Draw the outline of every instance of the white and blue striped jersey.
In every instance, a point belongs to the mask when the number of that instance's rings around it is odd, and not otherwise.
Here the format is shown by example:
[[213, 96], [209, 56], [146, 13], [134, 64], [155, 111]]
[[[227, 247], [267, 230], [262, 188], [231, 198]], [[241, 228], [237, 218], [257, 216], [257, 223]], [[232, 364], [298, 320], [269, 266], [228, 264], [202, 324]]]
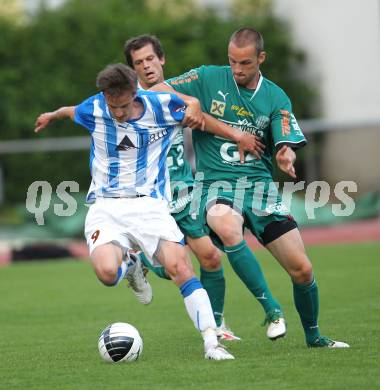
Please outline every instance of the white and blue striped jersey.
[[177, 132], [182, 128], [180, 124], [184, 116], [185, 103], [174, 94], [139, 90], [136, 97], [144, 106], [143, 112], [139, 118], [120, 123], [113, 118], [109, 110], [103, 92], [99, 93], [87, 99], [75, 108], [74, 121], [88, 129], [92, 138], [90, 157], [90, 168], [92, 179], [91, 185], [87, 196], [87, 202], [94, 202], [97, 197], [127, 197], [139, 194], [167, 200], [171, 200], [169, 177], [166, 162], [167, 154]]

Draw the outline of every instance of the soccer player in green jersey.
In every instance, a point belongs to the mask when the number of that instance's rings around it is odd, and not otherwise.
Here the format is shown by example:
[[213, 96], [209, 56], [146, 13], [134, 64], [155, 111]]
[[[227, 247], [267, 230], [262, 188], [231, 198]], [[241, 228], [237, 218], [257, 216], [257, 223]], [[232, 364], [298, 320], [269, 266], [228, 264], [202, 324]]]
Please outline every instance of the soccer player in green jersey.
[[224, 123], [259, 136], [265, 148], [261, 159], [248, 153], [242, 164], [234, 142], [203, 132], [194, 132], [193, 139], [199, 183], [197, 190], [201, 196], [200, 204], [192, 210], [210, 229], [210, 235], [215, 243], [225, 251], [234, 270], [263, 306], [269, 320], [274, 316], [266, 305], [272, 297], [258, 292], [258, 287], [266, 283], [259, 265], [243, 238], [243, 227], [248, 228], [273, 255], [288, 273], [293, 284], [294, 302], [302, 323], [308, 347], [348, 348], [346, 343], [335, 341], [325, 336], [321, 336], [318, 325], [319, 301], [317, 284], [296, 223], [282, 203], [272, 179], [272, 156], [281, 170], [295, 178], [294, 162], [296, 158], [295, 150], [306, 144], [306, 140], [292, 112], [290, 100], [282, 89], [261, 75], [260, 68], [266, 57], [262, 35], [252, 28], [242, 28], [231, 36], [228, 47], [229, 66], [202, 66], [178, 77], [168, 80], [166, 86], [160, 85], [156, 89], [175, 91], [198, 98], [203, 112], [209, 113]]
[[[194, 180], [191, 167], [184, 155], [183, 131], [176, 138], [169, 152], [167, 160], [172, 188], [173, 201], [171, 205], [171, 213], [185, 236], [187, 243], [198, 259], [201, 265], [200, 269], [201, 281], [207, 291], [211, 301], [216, 322], [218, 326], [218, 333], [221, 339], [228, 340], [239, 340], [225, 324], [223, 318], [225, 291], [225, 280], [221, 260], [221, 253], [206, 233], [202, 224], [190, 214], [190, 203], [192, 199]], [[125, 45], [124, 51], [127, 63], [137, 72], [140, 88], [147, 89], [164, 81], [163, 67], [165, 60], [164, 52], [161, 43], [156, 37], [149, 35], [142, 35], [128, 40]], [[276, 338], [285, 334], [285, 327], [275, 319], [269, 322], [267, 334], [271, 338]], [[141, 254], [141, 259], [145, 266], [162, 278], [169, 278], [163, 267], [153, 267], [147, 259]], [[260, 290], [261, 295], [265, 294], [266, 290]]]

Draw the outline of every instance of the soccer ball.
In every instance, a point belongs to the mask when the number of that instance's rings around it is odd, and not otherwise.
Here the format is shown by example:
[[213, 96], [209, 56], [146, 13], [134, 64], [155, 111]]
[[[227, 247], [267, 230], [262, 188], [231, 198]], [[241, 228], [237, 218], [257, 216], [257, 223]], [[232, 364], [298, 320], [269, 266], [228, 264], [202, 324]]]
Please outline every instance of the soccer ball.
[[137, 360], [141, 354], [143, 349], [143, 341], [137, 329], [133, 326], [127, 323], [117, 322], [119, 323], [114, 323], [106, 327], [102, 332], [99, 338], [98, 345], [98, 349], [101, 357], [108, 362], [129, 362]]

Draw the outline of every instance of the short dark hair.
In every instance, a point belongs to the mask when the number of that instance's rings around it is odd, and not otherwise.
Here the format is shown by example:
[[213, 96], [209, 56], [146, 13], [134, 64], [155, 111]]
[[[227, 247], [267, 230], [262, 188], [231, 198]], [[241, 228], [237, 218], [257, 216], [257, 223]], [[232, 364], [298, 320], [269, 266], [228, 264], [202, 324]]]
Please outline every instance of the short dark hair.
[[112, 96], [117, 96], [121, 95], [126, 92], [136, 93], [137, 89], [137, 75], [135, 71], [126, 65], [121, 63], [111, 64], [106, 67], [97, 75], [96, 84], [97, 88], [101, 91], [105, 92]]
[[124, 47], [124, 51], [126, 62], [129, 66], [133, 68], [133, 63], [132, 59], [131, 52], [132, 51], [138, 50], [147, 45], [152, 44], [153, 49], [158, 58], [161, 59], [165, 56], [164, 51], [161, 43], [157, 37], [153, 35], [144, 34], [136, 37], [133, 37], [126, 41]]
[[255, 45], [257, 55], [264, 50], [264, 41], [262, 36], [259, 32], [252, 28], [245, 27], [238, 30], [233, 33], [230, 39], [230, 43], [233, 42], [237, 47], [241, 48], [250, 45]]

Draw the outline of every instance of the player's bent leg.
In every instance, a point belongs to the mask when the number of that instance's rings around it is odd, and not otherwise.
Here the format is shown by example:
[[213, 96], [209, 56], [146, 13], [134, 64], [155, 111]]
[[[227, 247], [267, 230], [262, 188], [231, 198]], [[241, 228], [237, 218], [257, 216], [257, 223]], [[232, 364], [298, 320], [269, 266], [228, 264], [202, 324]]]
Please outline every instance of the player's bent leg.
[[[122, 261], [123, 254], [121, 248], [111, 243], [108, 243], [97, 246], [92, 252], [91, 255], [91, 260], [93, 268], [99, 280], [104, 284], [108, 286], [113, 286], [117, 284], [122, 277], [118, 276], [119, 267], [121, 267], [124, 265]], [[123, 267], [122, 273], [125, 275], [127, 267]]]
[[305, 334], [306, 342], [309, 347], [321, 347], [338, 348], [347, 347], [348, 344], [340, 342], [334, 341], [327, 337], [321, 336], [318, 324], [319, 308], [319, 297], [317, 283], [313, 276], [313, 272], [311, 263], [306, 255], [304, 245], [298, 229], [294, 228], [274, 240], [266, 245], [267, 248], [274, 256], [289, 274], [293, 283], [293, 293], [295, 305], [300, 317]]
[[219, 360], [233, 359], [233, 356], [225, 350], [221, 351], [217, 341], [216, 326], [209, 298], [206, 291], [202, 286], [200, 282], [195, 276], [184, 247], [177, 243], [166, 241], [162, 241], [159, 250], [156, 254], [157, 259], [165, 268], [171, 277], [173, 281], [180, 289], [187, 312], [197, 330], [201, 332], [204, 342], [205, 357], [208, 359]]
[[189, 259], [185, 249], [181, 244], [174, 242], [163, 240], [160, 243], [160, 247], [158, 251], [155, 255], [160, 264], [166, 269], [166, 271], [175, 284], [179, 287], [180, 286], [195, 275], [193, 270]]
[[[266, 247], [280, 263], [282, 267], [286, 270], [295, 284], [310, 284], [313, 279], [313, 272], [311, 263], [307, 257], [301, 236], [298, 229], [294, 228], [268, 243], [266, 243]], [[277, 224], [282, 224], [282, 222], [275, 222], [270, 225], [275, 229]]]
[[122, 248], [112, 243], [107, 243], [96, 247], [91, 254], [92, 265], [97, 276], [100, 281], [107, 286], [116, 286], [122, 279], [127, 279], [129, 285], [140, 302], [144, 304], [149, 304], [153, 299], [152, 288], [145, 278], [142, 269], [141, 262], [137, 259], [133, 257], [129, 258], [127, 254], [123, 253]]
[[225, 246], [231, 246], [236, 245], [243, 240], [243, 231], [242, 227], [244, 222], [242, 216], [233, 209], [229, 205], [225, 204], [221, 204], [217, 203], [210, 208], [207, 212], [207, 223], [210, 227], [218, 236], [222, 241]]
[[293, 292], [295, 305], [301, 319], [305, 334], [307, 343], [312, 342], [317, 339], [320, 335], [318, 324], [319, 307], [318, 288], [316, 282], [313, 277], [311, 264], [306, 255], [303, 243], [299, 233], [298, 229], [292, 229], [266, 245], [267, 248], [279, 262], [288, 273], [293, 281]]
[[231, 265], [235, 272], [259, 302], [265, 310], [266, 316], [264, 323], [268, 324], [267, 337], [273, 340], [285, 336], [286, 332], [286, 326], [281, 307], [272, 294], [267, 284], [260, 266], [255, 256], [248, 246], [243, 238], [243, 220], [240, 214], [239, 214], [229, 206], [225, 204], [217, 204], [211, 207], [207, 215], [207, 221], [212, 230], [218, 235], [225, 245], [224, 249], [226, 253]]
[[217, 270], [221, 268], [221, 260], [222, 254], [220, 250], [213, 244], [209, 236], [205, 236], [197, 238], [192, 238], [187, 236], [186, 239], [188, 245], [198, 259], [202, 268], [211, 271]]

